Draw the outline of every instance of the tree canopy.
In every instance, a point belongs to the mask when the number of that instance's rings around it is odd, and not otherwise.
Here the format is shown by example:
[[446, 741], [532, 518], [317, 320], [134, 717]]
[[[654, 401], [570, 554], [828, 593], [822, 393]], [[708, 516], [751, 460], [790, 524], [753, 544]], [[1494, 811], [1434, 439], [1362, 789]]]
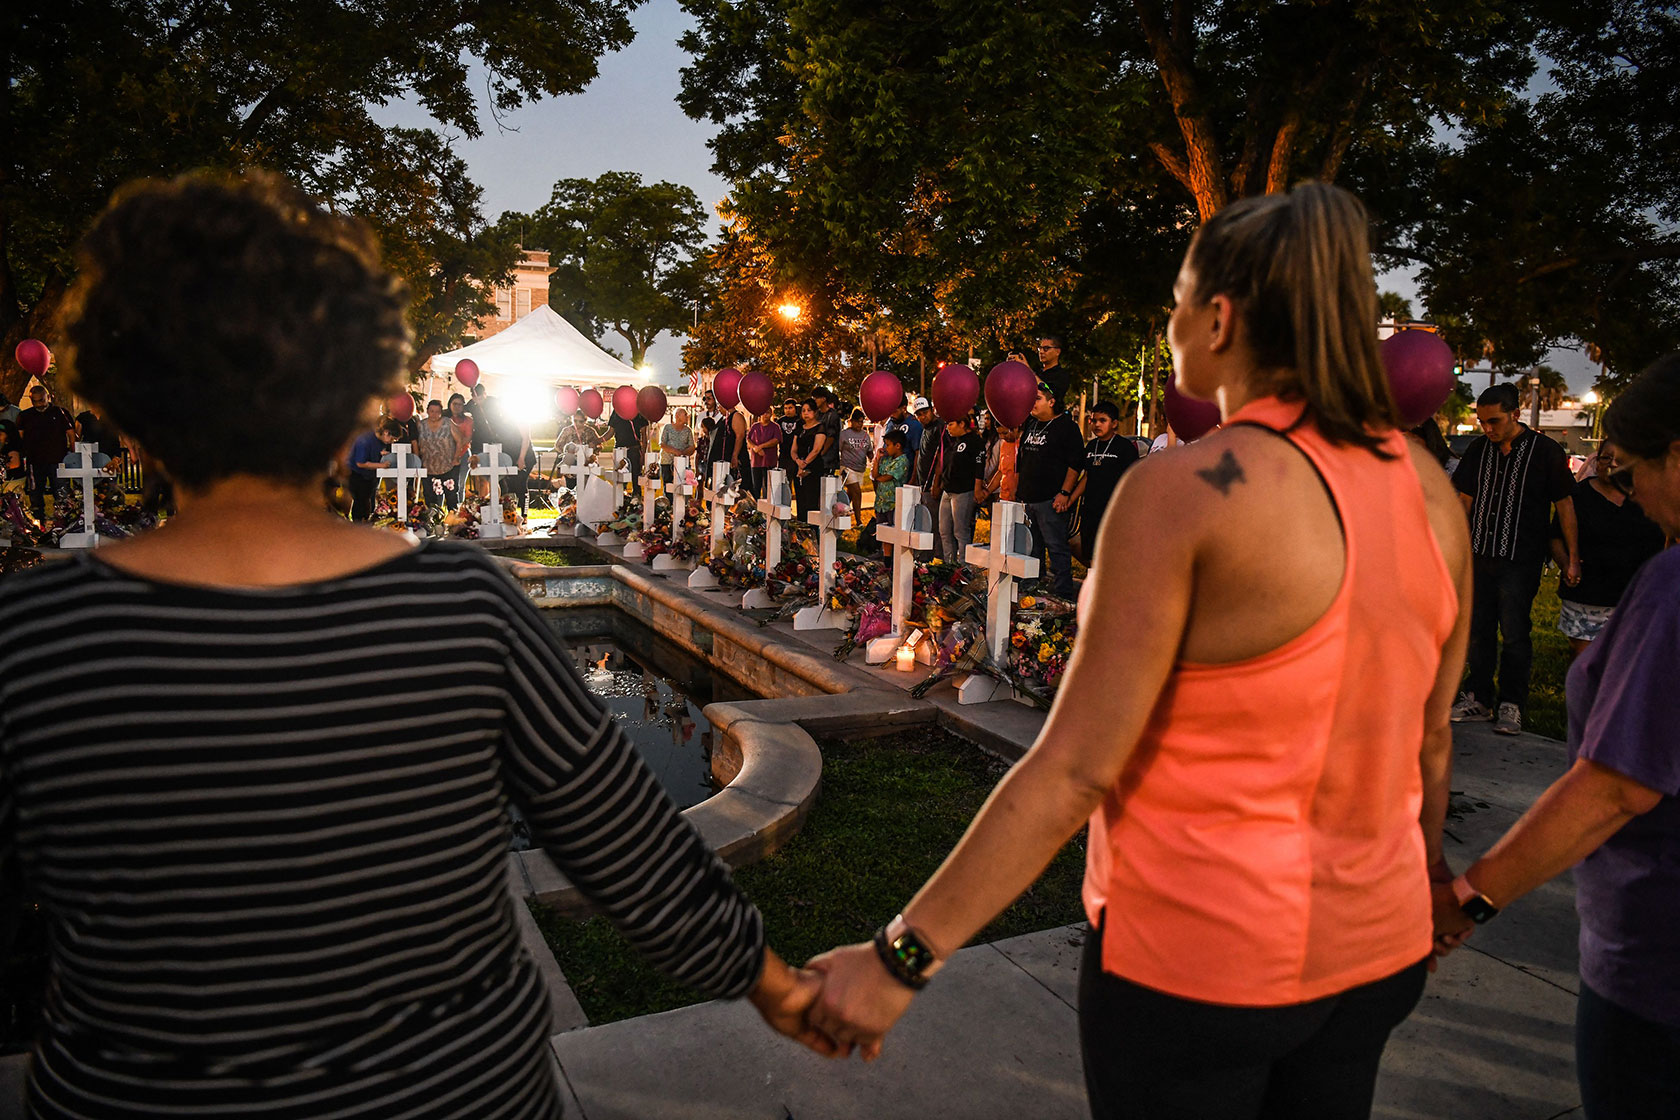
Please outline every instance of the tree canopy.
[[593, 180], [568, 177], [555, 183], [550, 202], [529, 215], [506, 213], [496, 226], [506, 236], [517, 230], [526, 248], [549, 250], [553, 271], [549, 289], [549, 304], [586, 334], [598, 339], [610, 327], [628, 342], [631, 365], [639, 365], [659, 332], [686, 327], [703, 292], [705, 265], [698, 254], [706, 239], [706, 210], [690, 188], [669, 182], [646, 184], [633, 172], [608, 172]]
[[[54, 0], [18, 0], [0, 9], [0, 333], [6, 353], [26, 334], [54, 340], [59, 303], [72, 277], [74, 243], [117, 186], [133, 177], [168, 176], [196, 168], [270, 167], [342, 209], [373, 221], [390, 262], [413, 287], [420, 362], [488, 309], [488, 286], [506, 277], [516, 257], [512, 243], [485, 234], [478, 189], [439, 132], [382, 126], [372, 110], [400, 98], [412, 98], [444, 128], [471, 138], [481, 132], [468, 64], [476, 58], [487, 72], [485, 94], [492, 112], [505, 114], [533, 97], [578, 92], [596, 75], [598, 56], [630, 42], [632, 0], [535, 0], [519, 5], [477, 4], [456, 0], [371, 5], [342, 0]], [[21, 372], [7, 364], [0, 386], [13, 390]]]
[[1455, 325], [1444, 333], [1467, 356], [1490, 351], [1503, 369], [1533, 363], [1546, 347], [1571, 338], [1593, 342], [1624, 372], [1676, 343], [1674, 223], [1677, 115], [1676, 14], [1658, 0], [1467, 0], [1461, 3], [1380, 0], [940, 0], [900, 10], [846, 0], [683, 0], [696, 19], [680, 102], [691, 115], [716, 123], [715, 170], [735, 181], [735, 213], [777, 285], [848, 294], [855, 304], [889, 310], [928, 357], [966, 346], [987, 350], [1039, 329], [1064, 330], [1093, 364], [1123, 366], [1162, 326], [1173, 272], [1196, 224], [1230, 200], [1315, 178], [1342, 182], [1368, 202], [1379, 263], [1416, 269], [1426, 314]]

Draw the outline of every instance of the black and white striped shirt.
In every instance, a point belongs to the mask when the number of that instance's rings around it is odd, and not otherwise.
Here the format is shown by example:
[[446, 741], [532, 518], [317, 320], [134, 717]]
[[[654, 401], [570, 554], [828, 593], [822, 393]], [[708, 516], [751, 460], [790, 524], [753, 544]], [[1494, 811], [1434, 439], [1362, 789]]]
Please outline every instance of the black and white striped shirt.
[[682, 819], [521, 591], [475, 547], [432, 543], [360, 573], [321, 583], [266, 590], [212, 589], [135, 579], [89, 556], [0, 581], [0, 862], [14, 860], [50, 918], [52, 982], [29, 1092], [38, 1116], [540, 1117], [558, 1116], [546, 996], [519, 944], [505, 870], [511, 797], [551, 856], [658, 968], [711, 996], [740, 996], [756, 982], [764, 945], [760, 918], [692, 827]]

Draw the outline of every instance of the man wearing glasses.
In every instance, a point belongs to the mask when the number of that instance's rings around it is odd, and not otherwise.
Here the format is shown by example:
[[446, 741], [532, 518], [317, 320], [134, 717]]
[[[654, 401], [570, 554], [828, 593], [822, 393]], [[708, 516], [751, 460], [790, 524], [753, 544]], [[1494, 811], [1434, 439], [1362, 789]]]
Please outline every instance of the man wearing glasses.
[[1070, 375], [1068, 369], [1060, 364], [1063, 342], [1062, 336], [1056, 335], [1045, 335], [1040, 338], [1038, 345], [1038, 354], [1041, 365], [1040, 380], [1050, 386], [1058, 404], [1065, 403], [1070, 383]]
[[1531, 613], [1549, 546], [1551, 513], [1555, 506], [1563, 547], [1563, 581], [1572, 587], [1581, 577], [1577, 526], [1572, 497], [1574, 486], [1563, 447], [1518, 421], [1518, 392], [1513, 383], [1491, 386], [1478, 397], [1476, 411], [1484, 435], [1471, 442], [1453, 477], [1471, 522], [1474, 586], [1465, 687], [1451, 711], [1453, 722], [1493, 720], [1496, 733], [1518, 734], [1528, 696], [1532, 664]]

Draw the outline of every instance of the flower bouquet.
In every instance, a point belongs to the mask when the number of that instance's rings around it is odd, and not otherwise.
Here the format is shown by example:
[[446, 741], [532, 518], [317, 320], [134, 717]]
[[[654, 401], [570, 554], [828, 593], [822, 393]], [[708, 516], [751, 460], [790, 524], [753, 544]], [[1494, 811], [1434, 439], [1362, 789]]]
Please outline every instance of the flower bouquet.
[[1059, 686], [1071, 656], [1078, 629], [1074, 604], [1047, 596], [1024, 596], [1014, 619], [1010, 638], [1009, 669], [1029, 688], [1016, 687], [1023, 692], [1053, 696]]

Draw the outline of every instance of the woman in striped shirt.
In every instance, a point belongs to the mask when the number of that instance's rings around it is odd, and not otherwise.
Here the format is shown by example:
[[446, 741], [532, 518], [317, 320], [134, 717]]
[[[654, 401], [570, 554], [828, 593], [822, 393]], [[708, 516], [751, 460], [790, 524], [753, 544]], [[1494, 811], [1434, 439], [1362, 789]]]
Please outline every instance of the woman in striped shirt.
[[[330, 216], [276, 180], [187, 178], [121, 195], [86, 238], [68, 335], [76, 387], [166, 466], [180, 493], [180, 513], [158, 532], [0, 584], [0, 866], [20, 873], [51, 919], [51, 964], [45, 1031], [33, 1061], [28, 1099], [33, 1116], [557, 1117], [546, 995], [519, 943], [505, 870], [511, 799], [559, 866], [657, 967], [713, 997], [749, 996], [774, 1027], [796, 1037], [816, 985], [765, 948], [760, 916], [669, 801], [519, 590], [471, 546], [423, 545], [347, 524], [321, 509], [319, 478], [366, 404], [399, 376], [407, 350], [402, 286], [381, 269], [365, 228]], [[305, 423], [254, 472], [246, 451], [216, 437], [218, 416], [289, 411], [302, 399]]]

